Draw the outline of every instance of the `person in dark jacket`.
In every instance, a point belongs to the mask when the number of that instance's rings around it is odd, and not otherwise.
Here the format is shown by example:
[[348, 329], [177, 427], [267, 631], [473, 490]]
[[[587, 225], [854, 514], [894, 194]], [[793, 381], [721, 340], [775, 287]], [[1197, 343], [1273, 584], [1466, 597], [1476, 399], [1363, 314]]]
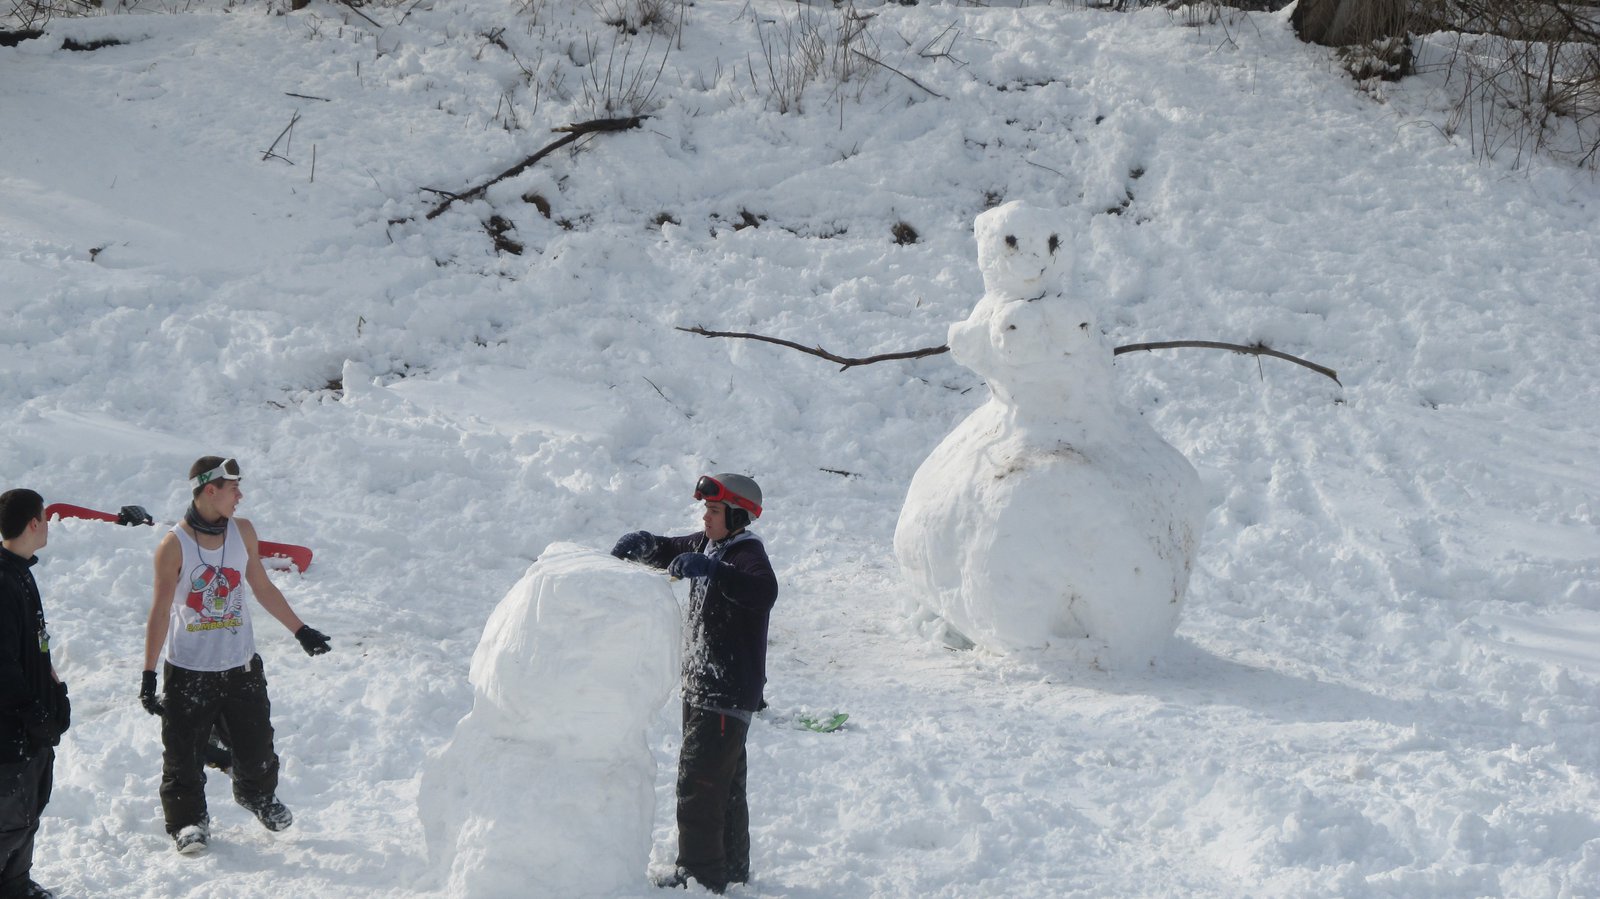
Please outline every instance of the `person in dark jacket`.
[[691, 878], [718, 894], [730, 883], [748, 882], [750, 845], [748, 819], [746, 738], [753, 715], [762, 707], [769, 617], [777, 596], [777, 580], [761, 539], [746, 529], [761, 512], [762, 491], [753, 479], [732, 473], [699, 477], [693, 497], [705, 502], [702, 533], [667, 538], [641, 530], [624, 535], [612, 550], [614, 556], [664, 569], [675, 578], [691, 578], [682, 663], [683, 737], [677, 782], [678, 855], [673, 873], [656, 881], [662, 887], [684, 887]]
[[50, 657], [50, 639], [38, 589], [30, 570], [49, 537], [42, 496], [32, 490], [16, 489], [0, 494], [0, 897], [50, 898], [53, 894], [31, 879], [34, 843], [42, 813], [52, 793], [54, 749], [71, 720], [66, 685], [57, 676]]

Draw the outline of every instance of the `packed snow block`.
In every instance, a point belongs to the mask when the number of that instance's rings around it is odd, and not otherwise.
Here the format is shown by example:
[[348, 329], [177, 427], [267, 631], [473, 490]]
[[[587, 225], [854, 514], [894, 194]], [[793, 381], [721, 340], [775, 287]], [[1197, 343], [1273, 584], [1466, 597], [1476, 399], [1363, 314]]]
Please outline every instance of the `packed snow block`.
[[919, 607], [977, 645], [999, 652], [1065, 646], [1100, 665], [1123, 666], [1146, 663], [1161, 652], [1177, 623], [1205, 513], [1199, 475], [1180, 453], [1116, 398], [1111, 349], [1103, 339], [1092, 305], [1063, 288], [1071, 267], [1066, 230], [1046, 213], [1014, 201], [978, 216], [975, 228], [985, 293], [966, 320], [951, 325], [948, 341], [954, 358], [986, 379], [992, 395], [939, 444], [914, 475], [895, 533], [895, 552]]
[[654, 816], [656, 765], [645, 735], [678, 680], [679, 610], [664, 575], [570, 543], [551, 544], [490, 615], [470, 666], [474, 708], [458, 723], [451, 742], [426, 763], [418, 801], [431, 857], [444, 871], [451, 897], [603, 896], [638, 887], [646, 875]]

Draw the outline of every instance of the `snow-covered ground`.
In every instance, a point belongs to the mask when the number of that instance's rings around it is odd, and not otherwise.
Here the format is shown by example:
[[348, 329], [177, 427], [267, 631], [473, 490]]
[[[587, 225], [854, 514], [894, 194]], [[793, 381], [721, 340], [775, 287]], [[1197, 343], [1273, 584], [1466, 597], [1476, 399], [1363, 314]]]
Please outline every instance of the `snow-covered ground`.
[[[697, 526], [692, 480], [704, 471], [747, 471], [765, 488], [761, 532], [779, 573], [766, 716], [750, 736], [755, 878], [736, 894], [777, 897], [1600, 897], [1600, 396], [1591, 359], [1600, 334], [1600, 186], [1561, 165], [1483, 163], [1438, 127], [1445, 101], [1426, 77], [1361, 93], [1277, 14], [1190, 28], [1182, 14], [936, 5], [861, 7], [860, 56], [847, 82], [825, 74], [799, 95], [785, 88], [786, 47], [838, 27], [832, 6], [702, 1], [684, 9], [681, 36], [616, 37], [595, 2], [438, 2], [352, 10], [321, 2], [286, 16], [257, 4], [52, 22], [47, 36], [0, 52], [0, 482], [99, 509], [139, 502], [169, 521], [182, 512], [187, 464], [209, 451], [241, 458], [247, 515], [266, 539], [312, 546], [312, 568], [275, 576], [302, 616], [334, 639], [334, 653], [313, 659], [259, 615], [293, 830], [267, 834], [212, 779], [213, 847], [199, 859], [177, 856], [160, 826], [158, 727], [135, 700], [156, 531], [74, 520], [55, 525], [38, 574], [77, 719], [63, 742], [34, 874], [67, 897], [443, 896], [416, 806], [422, 769], [473, 703], [467, 666], [490, 612], [552, 541], [604, 548], [626, 530], [686, 533]], [[1269, 345], [1338, 368], [1342, 386], [1282, 362], [1194, 350], [1119, 356], [1121, 396], [1201, 471], [1209, 512], [1182, 624], [1166, 657], [1146, 672], [1087, 671], [1056, 658], [951, 651], [911, 627], [891, 535], [913, 471], [987, 389], [947, 356], [846, 370], [773, 345], [692, 337], [674, 326], [756, 331], [856, 356], [939, 344], [983, 293], [970, 229], [985, 206], [1012, 198], [1061, 210], [1082, 296], [1096, 297], [1110, 344], [1189, 337]], [[549, 128], [610, 115], [602, 96], [655, 85], [642, 128], [588, 138], [430, 221], [424, 212], [555, 140]], [[664, 713], [653, 734], [659, 773], [654, 863], [670, 862], [675, 715]], [[796, 715], [835, 709], [852, 715], [844, 731], [824, 736], [787, 725]], [[525, 253], [497, 256], [482, 223], [498, 213]], [[60, 49], [64, 38], [125, 41], [86, 53]], [[505, 783], [505, 812], [541, 801]]]

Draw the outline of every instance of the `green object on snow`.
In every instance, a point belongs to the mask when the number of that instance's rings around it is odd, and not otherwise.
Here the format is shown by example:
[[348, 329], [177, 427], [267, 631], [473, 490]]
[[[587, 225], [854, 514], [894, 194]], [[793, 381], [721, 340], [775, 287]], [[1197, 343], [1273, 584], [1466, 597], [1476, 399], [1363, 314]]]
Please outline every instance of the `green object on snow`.
[[808, 715], [803, 715], [798, 718], [798, 722], [806, 729], [821, 733], [830, 733], [839, 729], [850, 717], [845, 713], [838, 713], [828, 717], [820, 718]]

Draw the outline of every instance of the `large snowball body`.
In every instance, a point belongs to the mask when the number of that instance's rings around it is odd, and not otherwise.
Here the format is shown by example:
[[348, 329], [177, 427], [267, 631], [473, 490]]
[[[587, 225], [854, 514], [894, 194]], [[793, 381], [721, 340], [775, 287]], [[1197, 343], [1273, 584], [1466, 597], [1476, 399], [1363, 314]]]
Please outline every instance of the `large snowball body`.
[[654, 815], [656, 765], [646, 741], [647, 730], [677, 682], [680, 614], [665, 576], [570, 543], [551, 544], [490, 615], [471, 663], [473, 710], [458, 722], [452, 741], [426, 764], [419, 802], [430, 854], [445, 870], [451, 897], [607, 896], [639, 887], [646, 874]]
[[1070, 646], [1105, 666], [1141, 664], [1158, 655], [1176, 627], [1205, 511], [1198, 476], [1186, 459], [1115, 398], [1111, 349], [1102, 339], [1094, 311], [1083, 299], [1063, 292], [1070, 265], [1063, 230], [1047, 213], [1013, 202], [979, 215], [975, 229], [986, 292], [967, 319], [950, 326], [949, 343], [954, 358], [987, 379], [992, 397], [945, 438], [914, 475], [895, 535], [896, 555], [920, 605], [970, 641], [997, 651]]

